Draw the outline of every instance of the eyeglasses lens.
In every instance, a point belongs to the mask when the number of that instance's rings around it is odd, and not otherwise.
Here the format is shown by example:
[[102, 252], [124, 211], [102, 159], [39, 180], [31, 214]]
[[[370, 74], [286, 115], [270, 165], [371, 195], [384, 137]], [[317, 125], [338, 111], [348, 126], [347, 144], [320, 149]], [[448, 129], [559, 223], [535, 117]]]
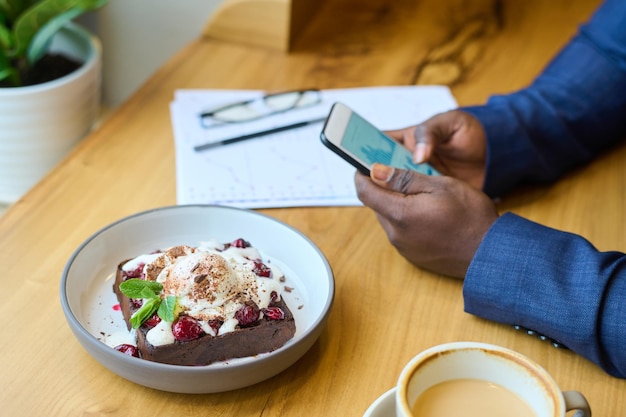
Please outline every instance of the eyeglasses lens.
[[316, 104], [320, 102], [320, 96], [319, 91], [313, 90], [307, 90], [305, 91], [299, 91], [280, 93], [265, 96], [261, 99], [227, 107], [213, 112], [211, 116], [214, 120], [218, 120], [224, 122], [242, 122], [255, 120], [267, 116], [296, 108], [304, 107]]
[[226, 108], [214, 112], [212, 116], [214, 119], [226, 122], [242, 122], [255, 119], [261, 117], [262, 115], [257, 109], [250, 105], [245, 104], [243, 105], [239, 105]]
[[283, 111], [295, 108], [308, 106], [319, 102], [319, 93], [316, 91], [295, 91], [293, 92], [289, 92], [271, 95], [266, 96], [264, 99], [265, 105], [273, 111]]

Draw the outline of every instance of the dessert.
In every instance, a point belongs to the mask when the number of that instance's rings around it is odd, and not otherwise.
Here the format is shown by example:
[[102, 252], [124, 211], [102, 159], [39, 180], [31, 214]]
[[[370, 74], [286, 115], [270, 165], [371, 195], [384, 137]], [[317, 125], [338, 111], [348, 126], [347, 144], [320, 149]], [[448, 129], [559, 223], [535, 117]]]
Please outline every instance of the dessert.
[[119, 351], [152, 361], [178, 365], [205, 365], [234, 358], [252, 356], [278, 349], [294, 336], [296, 327], [294, 317], [282, 297], [285, 276], [277, 266], [263, 260], [258, 250], [241, 238], [230, 243], [202, 242], [196, 247], [181, 245], [121, 262], [118, 266], [114, 287], [128, 330], [136, 329], [136, 346], [126, 344], [114, 347]]

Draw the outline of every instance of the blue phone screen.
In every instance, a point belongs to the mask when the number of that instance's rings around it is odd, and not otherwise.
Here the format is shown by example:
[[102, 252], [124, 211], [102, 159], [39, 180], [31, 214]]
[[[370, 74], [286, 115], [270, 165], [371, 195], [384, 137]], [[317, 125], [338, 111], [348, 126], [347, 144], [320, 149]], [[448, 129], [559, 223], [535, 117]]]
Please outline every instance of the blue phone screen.
[[351, 114], [341, 145], [355, 156], [363, 161], [370, 167], [375, 162], [399, 168], [412, 170], [431, 175], [438, 175], [438, 172], [427, 164], [417, 164], [413, 162], [412, 155], [408, 150], [398, 143], [384, 134], [370, 123], [357, 114], [353, 113]]

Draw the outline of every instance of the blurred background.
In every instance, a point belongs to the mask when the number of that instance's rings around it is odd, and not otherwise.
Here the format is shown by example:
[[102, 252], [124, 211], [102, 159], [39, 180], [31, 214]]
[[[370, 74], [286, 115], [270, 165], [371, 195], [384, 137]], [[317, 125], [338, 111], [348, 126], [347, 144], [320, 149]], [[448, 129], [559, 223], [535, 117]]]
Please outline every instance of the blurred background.
[[103, 104], [107, 109], [120, 104], [130, 95], [162, 64], [186, 44], [201, 34], [203, 28], [216, 8], [221, 4], [223, 0], [180, 0], [175, 2], [170, 0], [112, 0], [102, 9], [79, 18], [78, 22], [87, 27], [100, 38], [103, 46]]
[[[109, 0], [108, 4], [98, 11], [81, 16], [77, 21], [98, 36], [103, 46], [103, 54], [102, 109], [100, 119], [96, 124], [100, 123], [119, 105], [141, 86], [143, 82], [173, 55], [195, 38], [199, 36], [213, 13], [224, 0], [180, 0], [175, 2], [170, 0]], [[0, 202], [0, 217], [10, 205]]]

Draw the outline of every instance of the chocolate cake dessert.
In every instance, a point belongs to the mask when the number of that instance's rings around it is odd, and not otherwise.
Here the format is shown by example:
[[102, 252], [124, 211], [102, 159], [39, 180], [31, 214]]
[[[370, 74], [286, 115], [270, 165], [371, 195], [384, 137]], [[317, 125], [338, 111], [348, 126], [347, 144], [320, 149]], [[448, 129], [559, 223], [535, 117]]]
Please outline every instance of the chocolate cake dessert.
[[118, 265], [113, 290], [117, 296], [127, 328], [136, 332], [136, 346], [124, 344], [114, 347], [119, 351], [151, 361], [179, 365], [206, 365], [214, 362], [266, 353], [278, 349], [294, 336], [296, 328], [294, 317], [282, 297], [285, 278], [279, 267], [263, 261], [257, 249], [241, 238], [229, 243], [203, 242], [198, 247], [176, 246], [166, 250], [144, 255], [122, 262]]

